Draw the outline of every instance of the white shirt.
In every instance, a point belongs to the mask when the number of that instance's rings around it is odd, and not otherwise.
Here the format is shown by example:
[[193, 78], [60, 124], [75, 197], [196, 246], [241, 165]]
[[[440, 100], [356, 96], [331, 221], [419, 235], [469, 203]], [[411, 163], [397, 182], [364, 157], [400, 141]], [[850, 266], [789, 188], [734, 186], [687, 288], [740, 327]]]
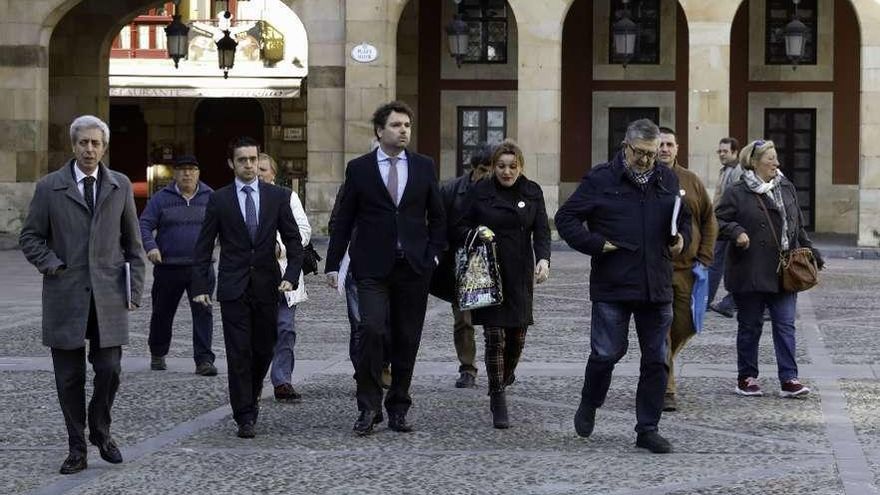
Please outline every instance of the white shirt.
[[242, 190], [245, 185], [250, 186], [253, 190], [250, 194], [254, 202], [256, 215], [257, 219], [259, 219], [260, 207], [260, 199], [258, 178], [255, 178], [251, 183], [245, 183], [236, 177], [235, 180], [235, 185], [240, 208], [245, 223], [247, 222], [246, 213], [246, 202], [247, 194]]
[[95, 183], [93, 189], [93, 204], [97, 206], [97, 186], [100, 168], [96, 167], [92, 173], [87, 175], [80, 169], [75, 161], [73, 166], [77, 188], [81, 195], [85, 198], [83, 179], [88, 176], [95, 178]]
[[[405, 150], [397, 155], [398, 160], [396, 164], [398, 175], [398, 183], [397, 204], [399, 204], [404, 192], [408, 177], [408, 164]], [[377, 150], [377, 160], [381, 177], [387, 188], [390, 167], [389, 156], [379, 147]]]

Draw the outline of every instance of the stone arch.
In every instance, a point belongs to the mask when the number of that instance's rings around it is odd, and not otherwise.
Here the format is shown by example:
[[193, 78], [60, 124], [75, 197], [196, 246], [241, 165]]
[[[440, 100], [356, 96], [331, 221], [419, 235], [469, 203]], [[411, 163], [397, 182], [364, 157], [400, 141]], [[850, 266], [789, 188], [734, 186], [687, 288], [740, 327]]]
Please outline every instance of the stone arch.
[[[680, 2], [661, 0], [661, 14], [666, 23], [673, 24], [675, 36], [663, 41], [664, 28], [661, 28], [660, 64], [643, 66], [631, 65], [624, 70], [619, 64], [610, 64], [603, 58], [607, 56], [607, 26], [599, 22], [609, 15], [607, 7], [590, 0], [574, 0], [568, 8], [562, 29], [561, 106], [560, 169], [561, 195], [566, 197], [591, 165], [605, 161], [608, 149], [613, 147], [608, 134], [609, 118], [612, 107], [652, 107], [658, 110], [659, 124], [675, 128], [678, 136], [679, 158], [684, 165], [688, 163], [688, 128], [690, 48], [688, 18]], [[662, 58], [666, 42], [672, 54], [667, 61]]]
[[[462, 163], [463, 143], [459, 143], [458, 122], [458, 109], [462, 107], [495, 107], [504, 109], [506, 135], [515, 137], [517, 133], [517, 96], [519, 23], [510, 0], [506, 4], [505, 14], [507, 26], [506, 63], [491, 63], [463, 64], [459, 67], [449, 54], [444, 28], [453, 19], [454, 2], [408, 1], [397, 20], [395, 35], [396, 43], [396, 96], [414, 106], [417, 116], [414, 148], [436, 159], [441, 177], [446, 178], [457, 174]], [[494, 130], [492, 135], [497, 136], [498, 131]], [[481, 129], [480, 133], [489, 131]]]
[[[858, 191], [863, 141], [860, 129], [865, 129], [861, 119], [861, 59], [862, 37], [857, 10], [851, 0], [818, 0], [818, 19], [820, 35], [814, 48], [818, 54], [816, 65], [803, 65], [792, 71], [788, 66], [765, 65], [763, 48], [764, 32], [763, 0], [745, 0], [739, 4], [731, 25], [731, 45], [742, 48], [730, 52], [730, 134], [745, 143], [753, 139], [766, 138], [784, 142], [779, 150], [782, 169], [797, 186], [808, 227], [822, 232], [855, 233], [859, 227], [860, 203]], [[814, 136], [808, 149], [794, 149], [781, 132], [773, 127], [770, 119], [778, 119], [786, 109], [801, 109], [814, 112], [810, 125]], [[831, 37], [822, 37], [822, 32], [834, 32]]]

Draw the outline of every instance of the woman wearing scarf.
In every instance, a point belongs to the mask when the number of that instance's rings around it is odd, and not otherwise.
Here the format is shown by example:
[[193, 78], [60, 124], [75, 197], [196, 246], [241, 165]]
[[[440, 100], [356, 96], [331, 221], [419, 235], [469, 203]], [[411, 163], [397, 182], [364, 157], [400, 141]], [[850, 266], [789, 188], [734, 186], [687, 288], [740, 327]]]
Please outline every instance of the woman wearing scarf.
[[484, 238], [494, 237], [502, 283], [503, 304], [472, 310], [472, 323], [484, 326], [486, 370], [489, 384], [490, 405], [494, 428], [505, 429], [510, 426], [505, 392], [505, 388], [514, 381], [514, 373], [523, 348], [528, 326], [534, 324], [532, 310], [534, 285], [542, 283], [549, 278], [550, 242], [550, 229], [542, 190], [538, 184], [523, 175], [524, 161], [522, 151], [512, 140], [504, 140], [492, 154], [493, 171], [491, 178], [484, 179], [471, 187], [463, 210], [465, 214], [457, 225], [462, 239], [469, 230], [483, 225], [492, 232], [481, 231]]
[[799, 397], [809, 394], [810, 390], [798, 381], [795, 336], [796, 294], [782, 289], [779, 268], [780, 254], [799, 247], [811, 248], [821, 270], [824, 265], [820, 253], [814, 248], [804, 229], [795, 185], [780, 173], [775, 144], [771, 141], [755, 140], [740, 151], [739, 160], [744, 172], [741, 180], [727, 189], [715, 210], [719, 225], [719, 239], [729, 240], [724, 278], [727, 290], [732, 293], [738, 309], [737, 352], [738, 377], [736, 393], [746, 396], [763, 396], [758, 380], [758, 349], [763, 327], [763, 313], [766, 307], [769, 311], [780, 384], [780, 396], [785, 397]]

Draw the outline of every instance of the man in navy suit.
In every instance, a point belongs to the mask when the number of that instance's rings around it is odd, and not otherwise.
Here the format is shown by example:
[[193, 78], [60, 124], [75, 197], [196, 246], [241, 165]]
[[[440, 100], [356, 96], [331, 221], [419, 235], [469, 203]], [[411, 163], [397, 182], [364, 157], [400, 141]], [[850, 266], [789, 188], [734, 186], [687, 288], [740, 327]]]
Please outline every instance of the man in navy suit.
[[[241, 137], [232, 141], [228, 148], [228, 163], [236, 175], [233, 183], [214, 192], [208, 202], [200, 234], [196, 244], [193, 301], [211, 306], [209, 278], [215, 241], [219, 234], [221, 248], [217, 280], [217, 299], [220, 303], [227, 359], [230, 400], [234, 418], [239, 427], [237, 435], [242, 438], [254, 438], [262, 385], [272, 360], [277, 330], [277, 309], [278, 293], [293, 290], [297, 287], [303, 256], [300, 234], [290, 206], [290, 192], [282, 188], [257, 180], [259, 145], [253, 138]], [[287, 250], [288, 265], [283, 277], [279, 272], [275, 252], [277, 230]]]
[[[382, 421], [382, 367], [384, 359], [391, 362], [392, 381], [383, 405], [389, 414], [389, 429], [400, 432], [412, 431], [405, 417], [412, 402], [409, 389], [425, 316], [429, 283], [438, 256], [446, 247], [445, 216], [439, 191], [433, 159], [405, 150], [410, 140], [413, 112], [405, 103], [395, 101], [382, 105], [373, 115], [372, 122], [379, 145], [377, 149], [349, 162], [345, 174], [345, 194], [340, 202], [330, 239], [325, 268], [329, 285], [335, 287], [340, 263], [347, 248], [351, 259], [350, 269], [357, 280], [362, 341], [357, 353], [356, 374], [359, 416], [353, 430], [359, 435], [370, 435], [374, 425]], [[384, 341], [390, 337], [390, 356], [384, 356]], [[352, 241], [352, 230], [357, 228], [357, 237]]]

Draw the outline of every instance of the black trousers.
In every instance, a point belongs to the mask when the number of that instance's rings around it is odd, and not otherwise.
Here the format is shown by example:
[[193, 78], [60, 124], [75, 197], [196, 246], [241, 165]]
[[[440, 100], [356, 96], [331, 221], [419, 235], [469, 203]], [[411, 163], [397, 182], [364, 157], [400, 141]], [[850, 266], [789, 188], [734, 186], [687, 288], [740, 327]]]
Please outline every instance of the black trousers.
[[277, 337], [277, 299], [263, 301], [255, 299], [249, 287], [240, 299], [220, 302], [227, 363], [230, 401], [235, 421], [239, 424], [256, 421], [257, 403], [262, 391], [263, 382], [270, 367]]
[[[406, 259], [399, 258], [388, 276], [384, 278], [361, 278], [357, 279], [361, 332], [361, 341], [356, 365], [357, 401], [359, 410], [379, 410], [382, 402], [381, 376], [384, 362], [391, 362], [392, 382], [384, 402], [388, 414], [406, 414], [412, 402], [409, 392], [415, 361], [420, 342], [426, 310], [430, 273], [420, 274], [414, 271]], [[389, 350], [386, 356], [386, 340]]]
[[86, 333], [89, 344], [88, 359], [94, 371], [93, 390], [87, 413], [85, 387], [86, 375], [85, 362], [86, 356], [85, 347], [71, 350], [51, 348], [57, 393], [68, 433], [69, 449], [70, 453], [86, 454], [87, 450], [85, 428], [87, 419], [92, 443], [101, 444], [110, 439], [111, 410], [120, 381], [122, 351], [120, 346], [105, 348], [100, 347], [95, 304], [92, 298]]
[[[160, 264], [153, 267], [154, 280], [152, 288], [152, 310], [148, 343], [152, 356], [166, 356], [169, 352], [172, 336], [173, 321], [183, 293], [186, 292], [192, 316], [193, 326], [193, 357], [197, 365], [203, 362], [214, 362], [215, 356], [211, 348], [213, 333], [213, 317], [212, 308], [193, 302], [192, 265], [164, 265]], [[210, 269], [210, 292], [213, 293], [214, 279], [214, 270]]]

